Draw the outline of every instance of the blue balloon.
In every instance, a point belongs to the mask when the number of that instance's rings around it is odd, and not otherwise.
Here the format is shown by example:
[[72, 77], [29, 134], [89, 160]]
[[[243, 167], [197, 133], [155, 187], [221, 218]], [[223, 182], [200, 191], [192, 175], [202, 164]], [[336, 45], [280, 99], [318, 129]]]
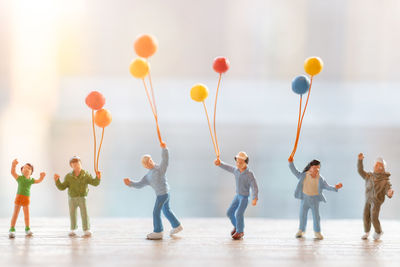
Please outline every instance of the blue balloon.
[[292, 90], [297, 94], [301, 95], [306, 93], [309, 89], [310, 85], [310, 81], [308, 77], [304, 75], [300, 75], [300, 76], [295, 77], [292, 82]]

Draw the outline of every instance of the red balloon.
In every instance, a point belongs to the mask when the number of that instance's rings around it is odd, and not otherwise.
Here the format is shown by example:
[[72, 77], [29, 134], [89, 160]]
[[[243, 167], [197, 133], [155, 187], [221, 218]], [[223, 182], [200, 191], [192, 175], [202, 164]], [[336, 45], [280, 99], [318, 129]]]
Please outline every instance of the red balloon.
[[213, 68], [216, 72], [221, 74], [226, 72], [229, 69], [230, 63], [228, 59], [224, 57], [217, 57], [214, 59]]
[[100, 92], [96, 91], [92, 91], [86, 98], [85, 101], [87, 105], [90, 108], [94, 110], [98, 110], [102, 108], [105, 104], [105, 98]]

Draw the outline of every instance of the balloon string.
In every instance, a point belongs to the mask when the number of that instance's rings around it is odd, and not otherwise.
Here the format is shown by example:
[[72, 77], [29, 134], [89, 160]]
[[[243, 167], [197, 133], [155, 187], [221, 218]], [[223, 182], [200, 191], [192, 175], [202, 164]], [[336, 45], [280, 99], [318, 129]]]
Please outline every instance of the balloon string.
[[95, 130], [94, 115], [94, 111], [92, 108], [92, 127], [93, 131], [94, 143], [94, 169], [95, 173], [97, 172], [96, 165], [96, 134]]
[[303, 120], [305, 113], [308, 103], [310, 95], [312, 84], [313, 80], [313, 76], [310, 76], [310, 84], [308, 92], [308, 94], [306, 102], [303, 113], [300, 124], [300, 128], [301, 130]]
[[302, 96], [300, 96], [300, 103], [299, 118], [297, 130], [296, 139], [294, 147], [289, 159], [293, 159], [294, 156], [296, 152], [300, 134], [303, 121], [306, 110], [308, 105], [311, 89], [313, 80], [313, 76], [311, 76], [310, 79], [310, 84], [309, 86], [307, 98], [303, 112], [300, 119], [301, 110], [302, 100]]
[[148, 75], [150, 86], [152, 97], [152, 101], [154, 109], [156, 115], [158, 115], [157, 110], [156, 104], [154, 91], [151, 77], [150, 70], [149, 68]]
[[101, 139], [99, 146], [99, 147], [98, 151], [97, 156], [96, 171], [97, 169], [96, 174], [97, 176], [98, 169], [99, 171], [98, 167], [100, 151], [101, 150], [104, 134], [104, 129], [106, 128], [102, 128], [102, 132]]
[[294, 154], [297, 148], [298, 141], [299, 137], [299, 131], [301, 118], [302, 104], [302, 95], [300, 95], [300, 99], [299, 112], [298, 123], [297, 127], [296, 136], [294, 147], [290, 156], [289, 159], [293, 159]]
[[151, 100], [150, 94], [149, 93], [144, 79], [142, 79], [143, 83], [146, 93], [147, 97], [153, 113], [155, 119], [157, 132], [158, 138], [161, 145], [162, 141], [162, 140], [160, 131], [158, 121], [158, 117], [156, 113], [155, 109]]
[[213, 144], [213, 145], [217, 158], [219, 157], [218, 153], [214, 139], [211, 127], [210, 121], [207, 110], [206, 106], [204, 101], [203, 100], [203, 104], [206, 115], [207, 120], [209, 128], [210, 134]]
[[214, 133], [215, 143], [217, 150], [217, 157], [218, 159], [220, 155], [220, 151], [217, 138], [216, 127], [216, 113], [217, 101], [219, 89], [222, 76], [221, 72], [219, 75], [219, 78], [216, 93], [214, 108], [214, 114], [213, 123]]

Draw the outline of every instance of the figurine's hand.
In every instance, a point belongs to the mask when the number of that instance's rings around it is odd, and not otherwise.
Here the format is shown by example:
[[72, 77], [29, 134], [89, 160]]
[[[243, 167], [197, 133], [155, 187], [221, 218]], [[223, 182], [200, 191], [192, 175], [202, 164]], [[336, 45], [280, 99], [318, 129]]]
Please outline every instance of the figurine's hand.
[[252, 205], [252, 206], [256, 206], [258, 200], [256, 197], [254, 200], [253, 198]]
[[123, 180], [126, 185], [129, 186], [131, 181], [130, 180], [129, 178], [126, 178]]
[[288, 158], [288, 162], [291, 162], [289, 163], [293, 162], [294, 159], [293, 156], [291, 156]]
[[363, 152], [362, 154], [361, 152], [358, 156], [359, 161], [360, 160], [363, 160], [364, 158]]
[[221, 162], [219, 158], [218, 158], [214, 160], [214, 164], [217, 166], [220, 166], [221, 164]]
[[14, 159], [12, 162], [13, 167], [14, 166], [18, 165], [18, 163], [19, 163], [17, 159]]
[[160, 146], [162, 147], [160, 148], [166, 148], [167, 146], [165, 142], [161, 142]]
[[41, 172], [40, 175], [40, 179], [45, 179], [43, 178], [47, 175], [46, 174], [45, 172]]
[[393, 198], [392, 197], [394, 193], [394, 190], [393, 189], [389, 189], [387, 193], [387, 195], [389, 198]]
[[58, 174], [54, 174], [54, 181], [55, 181], [59, 180], [60, 176]]
[[343, 187], [343, 184], [341, 183], [339, 183], [334, 186], [336, 187], [334, 188], [339, 189]]
[[96, 175], [99, 179], [101, 179], [101, 175], [102, 175], [100, 171], [98, 171], [97, 170]]

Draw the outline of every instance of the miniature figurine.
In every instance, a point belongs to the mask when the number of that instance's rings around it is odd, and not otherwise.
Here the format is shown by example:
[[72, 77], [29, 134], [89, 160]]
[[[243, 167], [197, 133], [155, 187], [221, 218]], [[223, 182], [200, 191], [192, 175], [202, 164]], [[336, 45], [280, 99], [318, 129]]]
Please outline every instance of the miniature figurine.
[[144, 155], [141, 160], [143, 167], [149, 170], [147, 174], [139, 181], [132, 181], [128, 178], [124, 178], [124, 182], [128, 187], [141, 188], [148, 185], [152, 187], [156, 194], [156, 200], [153, 212], [153, 232], [147, 235], [147, 239], [154, 240], [158, 240], [163, 238], [163, 226], [161, 218], [161, 209], [173, 228], [170, 232], [171, 237], [172, 236], [182, 231], [183, 229], [182, 225], [170, 208], [169, 203], [170, 199], [169, 188], [166, 177], [166, 173], [169, 162], [169, 156], [168, 149], [165, 143], [161, 142], [162, 154], [162, 159], [159, 165], [155, 163], [150, 155]]
[[234, 227], [231, 233], [231, 237], [235, 240], [239, 240], [243, 238], [244, 234], [244, 214], [248, 204], [249, 192], [251, 187], [252, 193], [252, 205], [256, 206], [258, 199], [258, 188], [257, 183], [255, 177], [253, 173], [248, 167], [249, 159], [248, 155], [244, 152], [239, 152], [234, 158], [236, 163], [236, 167], [230, 165], [223, 162], [218, 158], [214, 161], [214, 164], [229, 172], [234, 174], [236, 181], [236, 195], [227, 211], [227, 215], [231, 221], [231, 222]]
[[62, 191], [68, 188], [70, 220], [70, 228], [69, 237], [76, 237], [77, 221], [77, 208], [79, 207], [81, 215], [82, 225], [84, 233], [83, 237], [90, 237], [92, 234], [90, 230], [90, 226], [88, 214], [87, 209], [86, 199], [88, 192], [88, 184], [95, 186], [99, 186], [101, 177], [101, 172], [97, 171], [95, 179], [88, 171], [82, 169], [82, 165], [80, 157], [74, 155], [69, 162], [72, 171], [66, 175], [63, 182], [59, 181], [60, 176], [56, 173], [54, 176], [55, 183], [58, 189]]
[[341, 182], [334, 186], [329, 185], [321, 175], [320, 177], [320, 163], [317, 159], [312, 161], [304, 168], [303, 172], [299, 172], [294, 165], [292, 156], [289, 159], [289, 167], [291, 171], [299, 180], [295, 192], [295, 198], [301, 199], [300, 210], [300, 224], [298, 232], [296, 234], [296, 238], [302, 238], [305, 233], [307, 222], [308, 211], [311, 209], [313, 217], [313, 227], [316, 239], [321, 240], [324, 238], [321, 232], [320, 222], [319, 205], [321, 201], [326, 202], [326, 200], [322, 192], [324, 190], [333, 191], [337, 192], [342, 186]]
[[18, 175], [16, 172], [16, 167], [18, 164], [18, 160], [14, 159], [12, 163], [11, 172], [12, 176], [14, 177], [18, 184], [17, 195], [16, 195], [14, 212], [11, 220], [11, 224], [9, 232], [9, 238], [15, 238], [15, 227], [21, 206], [23, 207], [24, 216], [25, 222], [25, 230], [26, 236], [32, 236], [33, 234], [30, 228], [29, 203], [30, 205], [30, 189], [32, 184], [41, 183], [45, 177], [46, 174], [43, 172], [40, 173], [40, 178], [38, 179], [31, 178], [34, 168], [30, 163], [26, 163], [25, 165], [21, 167], [21, 171], [22, 175]]
[[365, 181], [365, 193], [366, 199], [363, 216], [365, 234], [361, 237], [364, 240], [368, 239], [371, 226], [371, 220], [374, 227], [375, 231], [373, 238], [378, 241], [383, 233], [381, 227], [379, 219], [379, 215], [381, 206], [385, 200], [386, 195], [391, 199], [394, 193], [389, 178], [391, 174], [385, 171], [386, 167], [386, 162], [380, 157], [376, 159], [374, 166], [373, 172], [364, 172], [363, 162], [364, 156], [361, 152], [358, 156], [358, 172]]

